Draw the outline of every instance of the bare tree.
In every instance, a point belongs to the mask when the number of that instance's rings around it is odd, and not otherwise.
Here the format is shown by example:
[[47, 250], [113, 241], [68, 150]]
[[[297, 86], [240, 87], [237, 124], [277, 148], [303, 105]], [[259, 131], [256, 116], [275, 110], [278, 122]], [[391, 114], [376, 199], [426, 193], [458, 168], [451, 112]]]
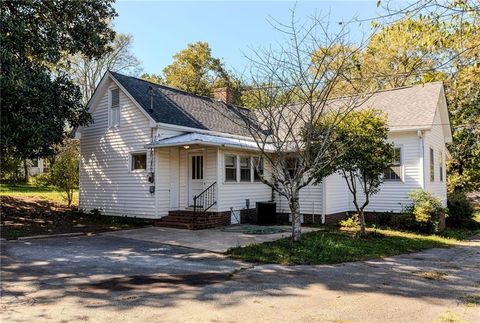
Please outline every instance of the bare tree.
[[141, 71], [140, 62], [131, 51], [131, 46], [133, 39], [132, 35], [118, 33], [110, 46], [111, 48], [110, 52], [100, 58], [90, 58], [82, 55], [78, 55], [68, 58], [69, 64], [69, 73], [76, 84], [80, 86], [83, 102], [87, 103], [94, 91], [96, 86], [106, 71], [109, 70], [116, 71], [132, 75], [138, 75]]
[[[300, 189], [308, 185], [319, 183], [323, 177], [333, 172], [337, 149], [333, 149], [332, 129], [354, 109], [362, 104], [366, 99], [366, 93], [372, 90], [363, 88], [356, 82], [351, 82], [352, 71], [355, 67], [355, 55], [362, 50], [363, 42], [355, 44], [349, 42], [346, 24], [335, 26], [336, 31], [332, 33], [329, 23], [318, 17], [312, 17], [307, 22], [299, 23], [295, 17], [295, 10], [293, 10], [290, 24], [284, 24], [274, 21], [273, 26], [286, 37], [277, 47], [271, 47], [255, 50], [249, 59], [251, 63], [250, 75], [252, 87], [250, 95], [255, 100], [255, 111], [248, 114], [247, 127], [261, 154], [261, 159], [272, 165], [271, 172], [260, 175], [262, 181], [287, 200], [291, 211], [292, 223], [292, 239], [299, 242], [301, 234], [301, 223], [299, 197]], [[337, 100], [332, 100], [337, 89], [347, 84], [350, 86], [350, 94], [356, 94]], [[257, 163], [257, 172], [261, 169]]]

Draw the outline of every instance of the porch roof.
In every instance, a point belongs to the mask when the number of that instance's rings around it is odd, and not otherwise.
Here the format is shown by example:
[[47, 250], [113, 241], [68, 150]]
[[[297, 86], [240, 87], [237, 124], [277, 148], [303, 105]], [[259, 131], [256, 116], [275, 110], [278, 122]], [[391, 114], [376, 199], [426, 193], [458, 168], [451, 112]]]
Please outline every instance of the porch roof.
[[[235, 148], [251, 150], [259, 150], [257, 144], [252, 140], [248, 140], [229, 137], [218, 136], [196, 133], [188, 133], [186, 134], [178, 135], [172, 137], [154, 140], [149, 144], [146, 145], [145, 148], [157, 148], [166, 147], [185, 146], [198, 144], [200, 145]], [[265, 151], [273, 150], [273, 147], [268, 147], [268, 144]]]

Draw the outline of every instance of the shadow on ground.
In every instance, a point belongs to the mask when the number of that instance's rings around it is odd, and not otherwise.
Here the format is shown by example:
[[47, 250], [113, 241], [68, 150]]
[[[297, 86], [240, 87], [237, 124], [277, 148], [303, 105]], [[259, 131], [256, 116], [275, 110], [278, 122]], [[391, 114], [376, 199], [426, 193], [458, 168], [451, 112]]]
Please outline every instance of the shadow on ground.
[[[419, 253], [369, 261], [333, 265], [284, 267], [276, 265], [255, 266], [228, 259], [221, 255], [190, 249], [115, 237], [96, 236], [64, 239], [50, 239], [27, 242], [16, 242], [2, 243], [2, 304], [5, 321], [12, 321], [10, 314], [18, 307], [35, 304], [52, 305], [67, 297], [75, 297], [75, 303], [86, 308], [110, 308], [119, 311], [127, 310], [134, 306], [142, 306], [154, 308], [175, 307], [178, 302], [189, 300], [215, 303], [218, 308], [237, 304], [245, 296], [303, 297], [301, 291], [315, 285], [331, 290], [352, 293], [376, 293], [427, 300], [458, 300], [465, 295], [478, 293], [480, 282], [480, 240], [459, 248], [427, 250]], [[442, 272], [441, 279], [427, 279], [419, 273], [433, 271]], [[47, 317], [35, 317], [42, 320]]]

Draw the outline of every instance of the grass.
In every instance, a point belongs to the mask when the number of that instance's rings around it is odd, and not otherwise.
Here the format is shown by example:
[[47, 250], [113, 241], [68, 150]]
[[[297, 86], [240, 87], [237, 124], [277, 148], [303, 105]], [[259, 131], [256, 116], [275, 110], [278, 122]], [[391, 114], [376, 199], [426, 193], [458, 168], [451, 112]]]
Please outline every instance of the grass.
[[78, 201], [78, 191], [75, 192], [72, 206], [68, 207], [66, 203], [65, 194], [54, 187], [39, 186], [34, 183], [27, 184], [0, 184], [0, 207], [1, 213], [0, 226], [1, 230], [0, 234], [2, 238], [13, 239], [26, 236], [65, 233], [73, 233], [80, 232], [89, 233], [127, 229], [151, 225], [154, 221], [143, 219], [122, 217], [106, 216], [85, 213], [77, 211]]
[[[2, 183], [0, 186], [0, 196], [10, 196], [24, 198], [30, 198], [47, 200], [53, 202], [61, 204], [66, 204], [66, 197], [65, 193], [52, 186], [41, 186], [30, 183], [28, 184], [23, 184], [19, 183], [13, 184], [6, 184]], [[74, 197], [71, 205], [78, 205], [78, 189], [74, 193]]]
[[286, 265], [313, 264], [330, 264], [364, 260], [373, 258], [384, 257], [419, 251], [425, 249], [439, 247], [449, 247], [457, 245], [458, 241], [468, 237], [472, 232], [458, 230], [444, 235], [426, 235], [385, 229], [369, 230], [369, 235], [365, 238], [354, 238], [354, 230], [341, 230], [334, 228], [329, 228], [323, 231], [310, 232], [302, 235], [302, 240], [296, 243], [292, 242], [290, 238], [286, 238], [271, 242], [230, 249], [228, 252], [231, 257], [249, 262], [272, 263]]

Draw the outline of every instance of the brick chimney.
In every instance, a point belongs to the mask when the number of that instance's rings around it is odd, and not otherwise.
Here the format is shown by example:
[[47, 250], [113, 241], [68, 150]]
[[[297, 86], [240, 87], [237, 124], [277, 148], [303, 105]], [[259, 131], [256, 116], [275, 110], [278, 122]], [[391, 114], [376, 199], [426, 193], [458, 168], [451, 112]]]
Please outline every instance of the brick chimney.
[[230, 88], [226, 87], [224, 87], [220, 88], [214, 89], [214, 98], [227, 104], [231, 104], [232, 102], [232, 97]]

